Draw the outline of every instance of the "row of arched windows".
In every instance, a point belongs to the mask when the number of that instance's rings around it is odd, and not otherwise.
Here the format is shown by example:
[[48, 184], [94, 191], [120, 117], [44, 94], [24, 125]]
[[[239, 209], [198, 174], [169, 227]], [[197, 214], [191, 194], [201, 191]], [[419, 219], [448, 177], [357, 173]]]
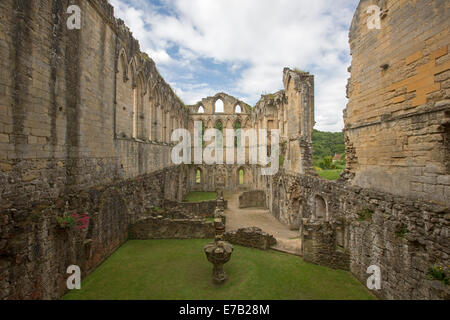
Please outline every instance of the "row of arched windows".
[[[214, 107], [214, 113], [224, 113], [224, 104], [222, 100], [223, 99], [219, 99], [215, 102]], [[234, 107], [234, 113], [240, 114], [241, 112], [242, 114], [242, 109], [240, 105], [239, 104]], [[197, 109], [197, 113], [201, 114], [205, 113], [205, 110], [203, 106], [201, 104]]]
[[[244, 185], [245, 181], [245, 172], [243, 168], [239, 168], [236, 173], [236, 184], [240, 185]], [[203, 178], [202, 170], [200, 168], [197, 168], [195, 172], [195, 182], [196, 184], [200, 184], [204, 182], [202, 180]]]
[[[223, 136], [224, 132], [224, 126], [221, 120], [218, 120], [216, 123], [214, 128], [218, 129], [222, 134]], [[202, 143], [203, 147], [205, 145], [204, 141], [205, 125], [203, 121], [201, 121], [202, 126], [201, 128], [201, 132], [200, 136]], [[242, 129], [242, 125], [240, 121], [238, 120], [234, 122], [234, 124], [233, 129], [236, 131], [240, 129]], [[240, 133], [236, 133], [238, 134], [234, 137], [234, 146], [237, 147], [239, 142]], [[190, 127], [191, 131], [193, 130], [193, 126], [191, 123]]]
[[134, 138], [146, 141], [150, 140], [158, 142], [170, 142], [172, 131], [178, 128], [185, 127], [183, 119], [183, 108], [181, 103], [174, 96], [170, 89], [158, 77], [157, 72], [152, 72], [147, 81], [142, 71], [136, 72], [138, 62], [133, 58], [128, 64], [125, 52], [123, 50], [119, 56], [117, 68], [118, 75], [117, 88], [117, 95], [116, 132], [121, 137]]

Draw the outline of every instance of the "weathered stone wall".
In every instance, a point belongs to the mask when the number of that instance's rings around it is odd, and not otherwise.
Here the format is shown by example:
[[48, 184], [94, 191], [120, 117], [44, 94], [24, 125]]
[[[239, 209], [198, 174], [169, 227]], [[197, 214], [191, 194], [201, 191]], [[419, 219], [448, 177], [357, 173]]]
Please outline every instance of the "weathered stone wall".
[[[66, 26], [68, 1], [2, 1], [1, 9], [7, 19], [2, 19], [0, 40], [3, 59], [0, 87], [2, 91], [0, 127], [0, 151], [2, 198], [8, 201], [17, 196], [38, 200], [44, 198], [54, 198], [70, 189], [91, 186], [99, 181], [108, 182], [118, 178], [129, 178], [170, 166], [170, 146], [157, 140], [130, 135], [121, 136], [121, 123], [127, 123], [127, 131], [137, 131], [138, 127], [150, 131], [151, 124], [135, 101], [134, 96], [146, 92], [139, 100], [143, 105], [162, 108], [172, 117], [176, 115], [182, 124], [187, 118], [187, 112], [159, 75], [152, 60], [139, 52], [139, 46], [123, 23], [113, 17], [112, 8], [104, 1], [81, 1], [69, 2], [80, 6], [82, 15], [82, 30], [68, 30]], [[126, 82], [130, 87], [128, 91], [122, 91], [125, 75], [129, 78]], [[158, 98], [150, 99], [150, 91], [146, 87], [150, 85]], [[124, 108], [133, 114], [133, 119], [121, 114]], [[120, 70], [124, 58], [128, 69]], [[141, 88], [139, 80], [145, 82], [145, 88]], [[171, 131], [172, 125], [163, 130]], [[142, 117], [145, 122], [137, 122]]]
[[[450, 122], [450, 55], [448, 51], [449, 42], [450, 16], [447, 2], [439, 0], [391, 1], [362, 0], [354, 16], [350, 32], [350, 44], [352, 57], [351, 74], [348, 85], [349, 102], [344, 113], [347, 164], [355, 185], [405, 196], [415, 197], [450, 204], [449, 130]], [[380, 5], [383, 12], [381, 22], [381, 29], [369, 29], [366, 24], [370, 14], [366, 12], [368, 5]]]
[[160, 216], [158, 217], [149, 217], [142, 219], [131, 225], [129, 235], [130, 239], [208, 239], [214, 238], [215, 234], [215, 229], [213, 221], [208, 222], [203, 219], [170, 219]]
[[255, 227], [250, 227], [246, 228], [243, 228], [236, 230], [229, 231], [223, 234], [223, 240], [229, 242], [233, 244], [241, 245], [247, 247], [256, 248], [264, 250], [268, 249], [272, 246], [276, 244], [276, 239], [271, 235], [263, 231], [259, 228]]
[[265, 191], [257, 190], [252, 190], [254, 191], [243, 192], [239, 197], [239, 208], [258, 207], [265, 207], [266, 203], [266, 196], [264, 192]]
[[305, 221], [303, 225], [302, 247], [303, 257], [305, 261], [312, 262], [317, 264], [345, 270], [350, 270], [350, 257], [349, 252], [338, 244], [336, 240], [336, 233], [333, 229], [332, 225], [326, 222], [319, 221], [309, 222]]
[[[166, 199], [163, 203], [164, 210], [171, 212], [180, 212], [187, 216], [194, 216], [206, 218], [209, 217], [209, 218], [213, 217], [215, 210], [217, 206], [217, 200], [204, 201], [195, 203], [185, 202], [172, 201]], [[225, 209], [227, 206], [227, 200], [224, 200]]]

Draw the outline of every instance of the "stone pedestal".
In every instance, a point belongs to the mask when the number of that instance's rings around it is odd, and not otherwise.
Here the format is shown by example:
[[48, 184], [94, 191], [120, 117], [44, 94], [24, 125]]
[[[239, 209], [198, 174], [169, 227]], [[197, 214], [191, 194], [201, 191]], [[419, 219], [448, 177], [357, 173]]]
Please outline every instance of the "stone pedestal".
[[205, 253], [209, 262], [210, 262], [214, 265], [213, 270], [213, 282], [216, 284], [220, 284], [225, 282], [227, 278], [226, 274], [223, 267], [225, 263], [226, 263], [230, 260], [233, 249], [232, 245], [224, 241], [218, 240], [213, 243], [207, 244], [204, 248]]

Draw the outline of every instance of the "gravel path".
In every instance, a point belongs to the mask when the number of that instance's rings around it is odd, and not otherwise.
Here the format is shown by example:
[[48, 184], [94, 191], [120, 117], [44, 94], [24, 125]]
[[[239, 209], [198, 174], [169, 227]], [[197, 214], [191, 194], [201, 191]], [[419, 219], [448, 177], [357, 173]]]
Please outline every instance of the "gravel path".
[[228, 202], [228, 207], [225, 211], [227, 219], [226, 231], [234, 230], [245, 227], [258, 227], [264, 231], [272, 235], [277, 239], [277, 244], [271, 248], [273, 249], [297, 255], [301, 255], [301, 239], [298, 231], [293, 231], [284, 225], [271, 215], [268, 209], [260, 208], [239, 208], [239, 198], [240, 192], [236, 193], [224, 192], [224, 197]]

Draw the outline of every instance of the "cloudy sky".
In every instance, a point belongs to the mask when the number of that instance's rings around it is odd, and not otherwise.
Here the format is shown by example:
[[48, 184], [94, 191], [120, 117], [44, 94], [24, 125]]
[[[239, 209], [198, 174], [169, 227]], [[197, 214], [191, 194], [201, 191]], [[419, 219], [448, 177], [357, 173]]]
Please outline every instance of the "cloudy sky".
[[123, 19], [140, 43], [141, 49], [154, 59], [161, 74], [186, 104], [193, 104], [205, 97], [224, 91], [254, 106], [262, 94], [273, 93], [283, 88], [282, 71], [284, 67], [296, 68], [310, 72], [315, 75], [315, 107], [316, 129], [327, 131], [339, 131], [343, 128], [342, 111], [346, 104], [345, 89], [349, 75], [347, 69], [351, 61], [348, 43], [348, 32], [352, 17], [359, 0], [108, 0], [115, 8], [115, 15]]

